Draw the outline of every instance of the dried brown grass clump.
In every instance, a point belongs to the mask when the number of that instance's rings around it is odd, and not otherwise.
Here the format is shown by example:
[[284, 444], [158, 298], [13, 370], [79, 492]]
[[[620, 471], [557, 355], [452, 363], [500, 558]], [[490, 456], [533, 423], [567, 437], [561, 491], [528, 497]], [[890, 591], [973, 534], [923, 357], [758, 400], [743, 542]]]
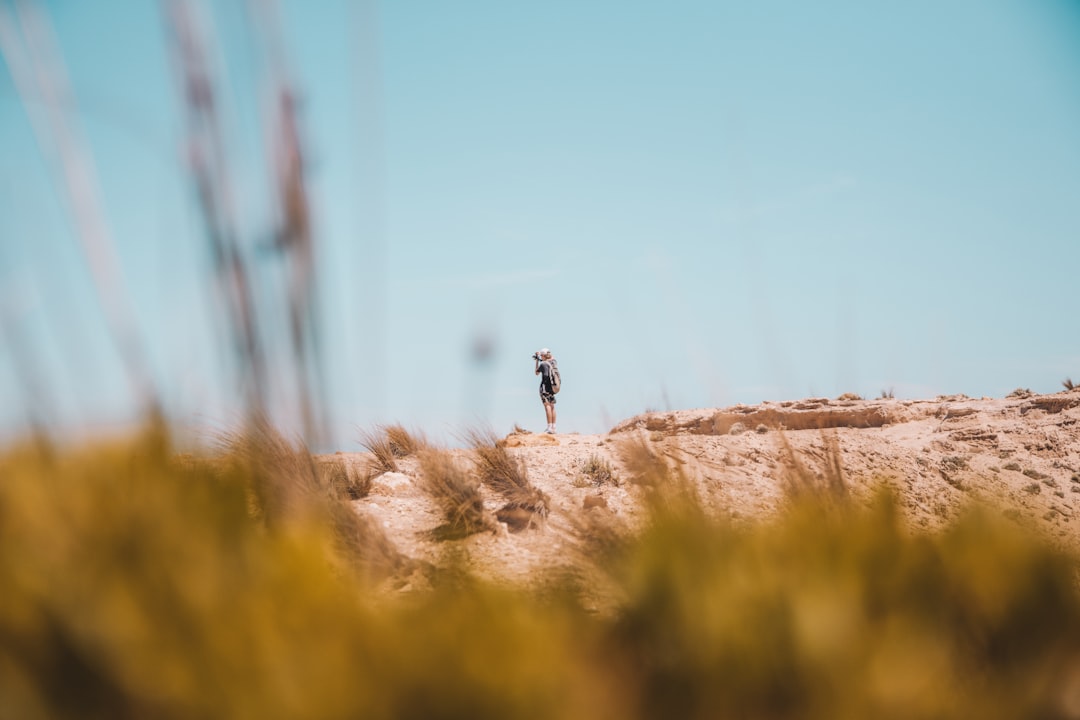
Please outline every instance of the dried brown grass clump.
[[838, 396], [837, 400], [842, 401], [860, 401], [864, 399], [862, 396], [856, 393], [846, 392]]
[[1034, 396], [1035, 394], [1031, 389], [1019, 387], [1010, 392], [1006, 397], [1011, 398], [1025, 399]]
[[400, 458], [409, 457], [417, 454], [429, 445], [423, 436], [411, 433], [400, 424], [386, 426], [383, 431], [391, 453], [395, 457]]
[[1068, 391], [1072, 391], [1078, 387], [1071, 379], [1072, 378], [1066, 377], [1062, 382], [1063, 387]]
[[612, 485], [618, 487], [620, 483], [618, 476], [615, 473], [610, 462], [594, 454], [590, 456], [584, 465], [580, 473], [580, 477], [584, 480], [584, 484], [590, 484], [594, 486]]
[[433, 499], [443, 512], [446, 523], [433, 530], [431, 534], [436, 539], [459, 539], [481, 531], [494, 531], [497, 525], [484, 508], [483, 499], [479, 490], [479, 480], [471, 476], [459, 466], [451, 454], [443, 450], [429, 448], [419, 454], [422, 477], [421, 486]]
[[501, 522], [505, 522], [511, 530], [517, 532], [536, 525], [549, 515], [550, 498], [529, 481], [524, 463], [518, 458], [513, 457], [492, 431], [471, 430], [466, 439], [473, 451], [473, 458], [481, 481], [506, 500], [506, 504], [496, 512], [496, 516]]
[[383, 473], [400, 471], [397, 462], [393, 444], [389, 438], [388, 434], [380, 429], [374, 430], [361, 430], [360, 435], [360, 441], [362, 445], [370, 454], [368, 467], [372, 476], [376, 476]]
[[334, 458], [320, 463], [319, 470], [325, 482], [335, 498], [348, 501], [361, 499], [369, 495], [372, 485], [373, 477], [371, 473], [358, 471], [341, 458]]

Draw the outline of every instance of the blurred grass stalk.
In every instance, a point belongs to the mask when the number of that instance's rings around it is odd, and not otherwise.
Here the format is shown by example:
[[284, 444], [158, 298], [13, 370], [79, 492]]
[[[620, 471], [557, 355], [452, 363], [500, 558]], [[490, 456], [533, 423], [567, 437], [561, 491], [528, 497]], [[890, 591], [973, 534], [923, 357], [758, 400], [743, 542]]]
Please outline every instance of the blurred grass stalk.
[[[239, 235], [227, 148], [220, 117], [223, 104], [210, 58], [224, 54], [215, 53], [208, 18], [192, 0], [161, 0], [172, 41], [173, 57], [185, 112], [188, 169], [204, 222], [204, 232], [225, 322], [225, 335], [231, 348], [232, 371], [249, 421], [287, 402], [294, 402], [307, 442], [319, 445], [327, 431], [316, 292], [316, 262], [295, 93], [288, 79], [275, 4], [267, 0], [253, 6], [251, 30], [263, 40], [264, 55], [256, 65], [263, 69], [269, 110], [261, 114], [270, 141], [266, 151], [272, 158], [275, 217], [269, 219], [268, 246], [284, 266], [285, 288], [279, 288], [275, 273], [261, 270]], [[62, 54], [45, 9], [37, 0], [0, 4], [0, 53], [9, 71], [82, 250], [113, 344], [119, 352], [138, 413], [155, 416], [163, 412], [161, 391], [157, 388], [123, 276], [113, 234], [106, 216], [90, 145], [84, 139]], [[277, 336], [285, 337], [290, 356], [286, 363], [269, 356]], [[269, 367], [286, 367], [292, 382], [270, 381]], [[23, 386], [34, 386], [34, 378], [22, 371], [40, 364], [17, 360]], [[4, 317], [9, 329], [15, 323]]]
[[96, 291], [98, 300], [114, 343], [124, 364], [134, 401], [141, 412], [156, 414], [160, 411], [160, 400], [154, 384], [120, 268], [111, 229], [106, 217], [92, 154], [83, 136], [74, 110], [75, 100], [57, 40], [44, 9], [32, 0], [25, 0], [14, 4], [0, 3], [0, 54], [8, 67], [41, 153], [49, 166], [62, 203], [66, 208]]
[[[267, 295], [256, 292], [258, 271], [241, 246], [236, 227], [230, 176], [219, 114], [221, 103], [210, 58], [214, 56], [209, 22], [191, 0], [163, 0], [173, 42], [173, 54], [187, 111], [188, 157], [222, 298], [227, 306], [228, 328], [241, 379], [245, 384], [248, 411], [252, 417], [267, 413], [270, 387], [267, 374], [269, 338], [260, 335], [260, 327], [271, 338], [280, 331], [273, 307], [260, 307]], [[319, 444], [326, 434], [325, 402], [315, 284], [315, 255], [294, 90], [288, 82], [275, 4], [267, 0], [254, 5], [252, 28], [262, 41], [265, 55], [258, 66], [264, 70], [271, 110], [266, 121], [275, 171], [276, 199], [271, 204], [277, 211], [267, 248], [273, 250], [284, 262], [288, 280], [284, 292], [287, 320], [285, 330], [291, 352], [293, 398], [297, 401], [305, 438], [312, 444]]]

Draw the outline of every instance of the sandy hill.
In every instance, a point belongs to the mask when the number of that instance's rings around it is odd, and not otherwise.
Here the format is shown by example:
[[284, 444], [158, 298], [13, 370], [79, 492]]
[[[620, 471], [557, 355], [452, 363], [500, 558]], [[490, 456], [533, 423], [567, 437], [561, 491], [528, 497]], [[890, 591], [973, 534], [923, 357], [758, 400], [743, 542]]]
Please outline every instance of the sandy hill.
[[[642, 489], [629, 482], [619, 447], [636, 438], [690, 476], [707, 511], [737, 520], [775, 513], [784, 500], [786, 481], [793, 461], [824, 480], [831, 474], [838, 456], [843, 479], [856, 501], [868, 501], [874, 487], [884, 482], [896, 490], [912, 526], [932, 530], [951, 520], [968, 503], [988, 503], [1016, 522], [1034, 528], [1065, 547], [1080, 551], [1080, 388], [1047, 396], [1018, 391], [1003, 399], [942, 396], [932, 400], [861, 399], [846, 396], [714, 409], [645, 414], [625, 420], [603, 435], [544, 435], [516, 432], [500, 440], [512, 456], [523, 462], [529, 481], [549, 497], [549, 516], [536, 527], [515, 533], [499, 522], [494, 530], [451, 541], [433, 539], [430, 532], [445, 520], [423, 487], [420, 463], [415, 457], [399, 458], [399, 471], [375, 476], [367, 496], [354, 501], [356, 511], [373, 519], [403, 554], [436, 565], [462, 560], [478, 574], [527, 583], [566, 562], [574, 548], [573, 526], [588, 513], [603, 513], [630, 527], [643, 516]], [[599, 483], [583, 472], [589, 460], [610, 463], [617, 480]], [[368, 453], [336, 453], [319, 461], [341, 460], [357, 469], [368, 467]], [[481, 487], [485, 507], [493, 512], [501, 502], [489, 488]], [[458, 449], [452, 452], [464, 468], [472, 468], [472, 451]]]

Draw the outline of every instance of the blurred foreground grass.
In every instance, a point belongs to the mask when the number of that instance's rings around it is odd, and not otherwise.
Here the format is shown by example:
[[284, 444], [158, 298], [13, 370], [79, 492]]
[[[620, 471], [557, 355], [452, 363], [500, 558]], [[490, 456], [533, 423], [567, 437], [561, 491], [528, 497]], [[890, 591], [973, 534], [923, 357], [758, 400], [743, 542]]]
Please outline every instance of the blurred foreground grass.
[[[654, 478], [652, 520], [638, 536], [585, 532], [585, 560], [543, 595], [490, 586], [460, 573], [433, 573], [433, 589], [399, 596], [386, 592], [386, 578], [419, 570], [356, 516], [319, 475], [308, 455], [267, 430], [231, 439], [214, 460], [177, 459], [160, 429], [128, 441], [63, 451], [37, 444], [13, 448], [0, 455], [0, 718], [636, 718], [1080, 718], [1080, 608], [1072, 560], [988, 512], [971, 511], [941, 534], [910, 534], [885, 493], [870, 509], [820, 504], [805, 496], [779, 518], [736, 526], [706, 517], [686, 493], [664, 494], [663, 477]], [[614, 600], [611, 611], [590, 612], [581, 598], [602, 585]]]

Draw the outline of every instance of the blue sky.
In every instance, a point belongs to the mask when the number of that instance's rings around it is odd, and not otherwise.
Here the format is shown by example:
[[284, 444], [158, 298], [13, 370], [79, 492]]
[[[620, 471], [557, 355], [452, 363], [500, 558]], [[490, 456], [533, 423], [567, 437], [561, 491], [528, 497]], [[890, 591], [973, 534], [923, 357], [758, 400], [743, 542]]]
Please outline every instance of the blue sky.
[[[443, 438], [469, 422], [543, 429], [530, 354], [543, 345], [555, 350], [565, 383], [558, 404], [560, 431], [597, 432], [646, 409], [675, 409], [893, 390], [898, 397], [1001, 396], [1020, 386], [1053, 393], [1067, 375], [1080, 380], [1080, 318], [1074, 279], [1080, 251], [1080, 6], [1052, 1], [840, 2], [330, 2], [281, 2], [288, 67], [299, 91], [319, 264], [319, 291], [333, 448], [356, 449], [356, 428], [396, 421]], [[73, 84], [77, 120], [91, 152], [131, 305], [166, 409], [181, 424], [226, 424], [239, 416], [239, 392], [226, 363], [198, 211], [182, 160], [183, 113], [160, 5], [139, 0], [90, 2], [44, 2]], [[58, 427], [75, 428], [124, 426], [138, 414], [66, 213], [6, 66], [0, 69], [0, 286], [8, 337], [0, 348], [0, 430], [10, 436], [26, 423], [29, 396]], [[257, 44], [241, 2], [201, 4], [213, 22], [225, 93], [226, 136], [243, 243], [252, 249], [266, 232], [270, 211]], [[45, 389], [30, 397], [16, 371], [13, 341], [32, 357]], [[476, 342], [490, 342], [493, 355], [477, 361]], [[281, 407], [279, 422], [295, 426], [294, 414]]]

